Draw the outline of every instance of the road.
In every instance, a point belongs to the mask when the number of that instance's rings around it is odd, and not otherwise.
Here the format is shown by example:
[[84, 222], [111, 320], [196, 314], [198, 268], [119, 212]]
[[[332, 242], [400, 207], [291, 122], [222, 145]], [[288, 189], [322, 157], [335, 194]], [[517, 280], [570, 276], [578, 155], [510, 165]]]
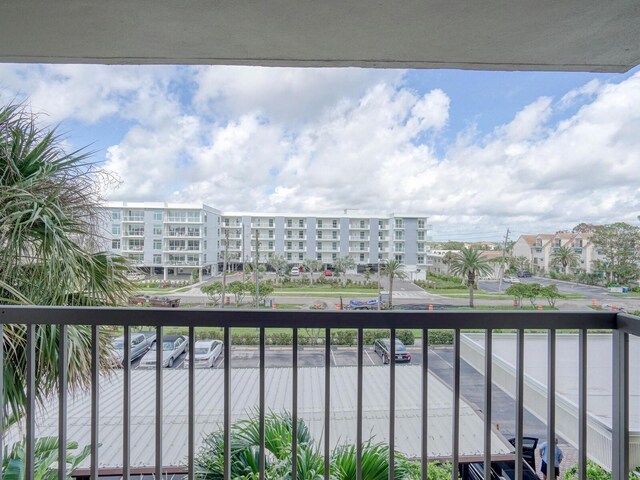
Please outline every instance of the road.
[[[538, 283], [542, 285], [550, 285], [555, 284], [560, 292], [564, 294], [576, 294], [583, 295], [588, 299], [595, 299], [602, 303], [615, 303], [619, 298], [610, 294], [605, 288], [555, 280], [539, 277], [519, 278], [522, 283]], [[489, 292], [498, 292], [499, 285], [499, 281], [479, 281], [479, 288]], [[503, 292], [511, 285], [503, 281], [502, 284]]]

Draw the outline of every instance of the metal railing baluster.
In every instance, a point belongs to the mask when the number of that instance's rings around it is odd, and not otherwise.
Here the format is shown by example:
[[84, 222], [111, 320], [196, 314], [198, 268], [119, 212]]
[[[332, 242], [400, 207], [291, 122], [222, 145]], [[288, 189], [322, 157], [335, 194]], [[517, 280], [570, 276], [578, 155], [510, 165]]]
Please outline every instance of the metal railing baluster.
[[156, 326], [156, 404], [155, 419], [156, 423], [155, 434], [155, 474], [157, 479], [162, 479], [163, 436], [163, 377], [163, 326]]
[[26, 437], [26, 455], [25, 478], [31, 479], [34, 478], [34, 473], [35, 467], [34, 463], [35, 447], [35, 400], [36, 388], [35, 384], [36, 366], [36, 325], [31, 324], [27, 326], [27, 342], [26, 383], [27, 381], [26, 390]]
[[131, 413], [131, 329], [129, 325], [124, 325], [124, 337], [123, 382], [123, 480], [128, 480], [130, 477], [130, 441], [131, 431], [130, 427]]
[[619, 330], [613, 330], [613, 376], [612, 421], [613, 425], [612, 432], [612, 480], [624, 480], [628, 479], [629, 463], [629, 346], [629, 334]]
[[297, 480], [298, 432], [298, 328], [293, 328], [292, 355], [292, 465], [291, 480]]
[[330, 410], [331, 406], [330, 397], [331, 390], [330, 389], [331, 351], [331, 333], [329, 328], [326, 328], [325, 333], [325, 391], [324, 414], [324, 476], [325, 480], [330, 480]]
[[59, 480], [66, 480], [67, 476], [67, 468], [66, 461], [67, 451], [66, 447], [67, 441], [67, 379], [67, 369], [68, 365], [67, 360], [68, 353], [67, 334], [67, 326], [61, 323], [58, 327], [58, 338], [59, 342], [58, 363], [58, 403], [59, 407], [58, 414], [58, 476]]
[[389, 480], [394, 480], [395, 474], [395, 386], [396, 380], [395, 378], [396, 360], [395, 356], [396, 352], [396, 328], [390, 328], [390, 364], [389, 387], [389, 469], [388, 476]]
[[460, 405], [460, 329], [454, 329], [454, 356], [453, 389], [453, 407], [452, 430], [452, 480], [458, 480], [459, 453], [459, 433], [460, 421], [459, 421]]
[[97, 324], [92, 326], [92, 341], [91, 350], [92, 354], [91, 375], [91, 462], [90, 466], [91, 474], [91, 478], [98, 479], [98, 470], [99, 460], [98, 456], [99, 448], [99, 381], [100, 363], [99, 340], [99, 328]]
[[224, 480], [231, 480], [231, 329], [225, 326], [224, 331]]
[[524, 415], [524, 329], [517, 329], [516, 373], [516, 411], [515, 434], [515, 449], [516, 453], [515, 464], [515, 480], [522, 480], [523, 462], [523, 437]]
[[548, 329], [548, 350], [547, 359], [548, 363], [547, 382], [548, 386], [547, 423], [547, 452], [548, 460], [547, 464], [548, 474], [548, 478], [554, 478], [553, 474], [555, 466], [555, 440], [556, 436], [555, 427], [555, 396], [556, 374], [555, 370], [556, 360], [556, 329]]
[[428, 363], [429, 365], [428, 356], [429, 332], [427, 329], [422, 329], [422, 354], [423, 358], [422, 371], [422, 414], [421, 451], [421, 476], [422, 480], [427, 480], [428, 476]]
[[357, 406], [356, 418], [357, 423], [356, 440], [356, 480], [362, 480], [362, 468], [363, 416], [363, 364], [364, 336], [362, 328], [358, 328], [357, 335], [357, 342], [358, 346], [357, 355]]
[[579, 400], [578, 423], [578, 480], [587, 480], [586, 472], [587, 452], [587, 329], [580, 329], [579, 336], [579, 383], [578, 388]]
[[195, 328], [190, 325], [188, 333], [189, 340], [188, 351], [189, 362], [188, 369], [188, 450], [188, 480], [195, 480]]
[[492, 448], [491, 440], [492, 426], [492, 359], [492, 330], [488, 328], [485, 332], [485, 368], [484, 413], [484, 480], [491, 480], [491, 470]]
[[259, 371], [259, 480], [264, 480], [265, 476], [265, 409], [266, 390], [265, 385], [265, 345], [266, 341], [264, 328], [259, 328], [259, 358], [260, 362]]

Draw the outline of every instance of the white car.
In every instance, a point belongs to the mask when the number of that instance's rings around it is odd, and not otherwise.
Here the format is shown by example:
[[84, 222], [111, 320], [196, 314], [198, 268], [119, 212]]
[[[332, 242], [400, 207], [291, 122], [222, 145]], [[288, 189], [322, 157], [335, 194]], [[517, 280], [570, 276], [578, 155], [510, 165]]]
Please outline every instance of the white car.
[[514, 276], [504, 277], [503, 281], [507, 283], [521, 283], [520, 279], [517, 277]]
[[[223, 343], [218, 340], [203, 340], [195, 342], [194, 351], [195, 356], [194, 365], [195, 368], [212, 368], [215, 362], [219, 357], [223, 350]], [[188, 352], [183, 363], [183, 368], [188, 368], [190, 359]]]
[[[188, 343], [188, 339], [181, 335], [169, 335], [163, 337], [162, 344], [162, 367], [171, 368], [175, 362], [183, 353], [187, 352]], [[158, 342], [155, 342], [147, 354], [142, 359], [139, 366], [141, 368], [156, 368], [156, 351]]]
[[300, 275], [300, 271], [299, 267], [293, 267], [290, 272], [290, 275], [293, 276], [298, 276]]

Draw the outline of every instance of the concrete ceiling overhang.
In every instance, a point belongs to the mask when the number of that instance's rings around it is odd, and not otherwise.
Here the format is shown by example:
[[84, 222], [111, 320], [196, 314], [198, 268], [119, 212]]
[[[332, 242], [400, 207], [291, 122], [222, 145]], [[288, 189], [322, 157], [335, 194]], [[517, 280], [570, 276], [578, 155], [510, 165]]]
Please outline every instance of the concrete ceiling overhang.
[[446, 68], [507, 70], [626, 71], [640, 62], [640, 3], [636, 0], [440, 0], [28, 0], [4, 0], [0, 5], [0, 62], [17, 62], [131, 64], [206, 64], [337, 67]]

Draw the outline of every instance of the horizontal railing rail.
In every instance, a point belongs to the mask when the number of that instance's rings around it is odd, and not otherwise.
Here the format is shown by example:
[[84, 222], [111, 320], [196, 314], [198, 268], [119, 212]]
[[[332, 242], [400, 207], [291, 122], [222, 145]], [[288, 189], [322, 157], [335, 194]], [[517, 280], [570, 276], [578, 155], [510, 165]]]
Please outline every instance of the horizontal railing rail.
[[[547, 331], [547, 372], [548, 398], [547, 439], [555, 439], [556, 331], [562, 329], [573, 329], [579, 333], [579, 436], [578, 447], [579, 479], [586, 480], [587, 371], [586, 338], [590, 329], [605, 329], [613, 331], [613, 479], [620, 480], [626, 477], [629, 465], [629, 334], [640, 336], [640, 318], [615, 312], [457, 311], [328, 311], [189, 309], [13, 306], [0, 306], [0, 325], [11, 324], [26, 325], [27, 399], [25, 422], [26, 456], [26, 478], [33, 478], [34, 469], [35, 427], [36, 346], [35, 325], [61, 325], [59, 341], [61, 351], [58, 438], [66, 440], [67, 370], [65, 358], [69, 351], [67, 329], [68, 325], [90, 325], [92, 329], [91, 446], [90, 478], [98, 478], [99, 452], [98, 422], [100, 406], [98, 346], [101, 326], [123, 326], [125, 337], [123, 371], [123, 405], [122, 476], [129, 479], [131, 474], [131, 393], [130, 334], [132, 326], [155, 326], [156, 338], [162, 339], [163, 327], [188, 327], [189, 357], [194, 358], [195, 329], [199, 327], [223, 327], [224, 408], [224, 478], [231, 479], [231, 330], [236, 327], [254, 327], [259, 331], [259, 448], [260, 480], [265, 477], [265, 356], [267, 328], [291, 328], [293, 333], [292, 413], [293, 438], [291, 479], [296, 480], [298, 411], [298, 329], [318, 328], [324, 331], [324, 422], [323, 430], [324, 478], [329, 480], [331, 392], [331, 329], [342, 328], [357, 330], [356, 479], [362, 480], [363, 430], [363, 333], [365, 329], [388, 329], [390, 333], [389, 372], [389, 480], [394, 479], [396, 382], [395, 341], [398, 329], [418, 329], [422, 332], [421, 405], [422, 419], [421, 470], [423, 479], [427, 479], [428, 445], [428, 338], [432, 329], [453, 329], [452, 440], [451, 448], [452, 480], [457, 479], [459, 460], [461, 390], [461, 330], [478, 329], [485, 332], [484, 449], [485, 480], [491, 479], [491, 408], [492, 394], [491, 341], [493, 330], [511, 329], [517, 332], [516, 355], [515, 480], [522, 480], [524, 402], [524, 330], [538, 329]], [[157, 348], [155, 380], [155, 477], [160, 478], [168, 472], [162, 462], [163, 443], [162, 350]], [[188, 362], [188, 453], [186, 469], [188, 478], [195, 479], [195, 385], [194, 362]], [[66, 448], [62, 441], [58, 452], [60, 460], [66, 457]], [[554, 451], [550, 448], [548, 463], [554, 465]], [[65, 478], [66, 472], [61, 467], [58, 478]], [[0, 368], [4, 359], [4, 352], [0, 348]], [[4, 392], [0, 386], [0, 401]]]

